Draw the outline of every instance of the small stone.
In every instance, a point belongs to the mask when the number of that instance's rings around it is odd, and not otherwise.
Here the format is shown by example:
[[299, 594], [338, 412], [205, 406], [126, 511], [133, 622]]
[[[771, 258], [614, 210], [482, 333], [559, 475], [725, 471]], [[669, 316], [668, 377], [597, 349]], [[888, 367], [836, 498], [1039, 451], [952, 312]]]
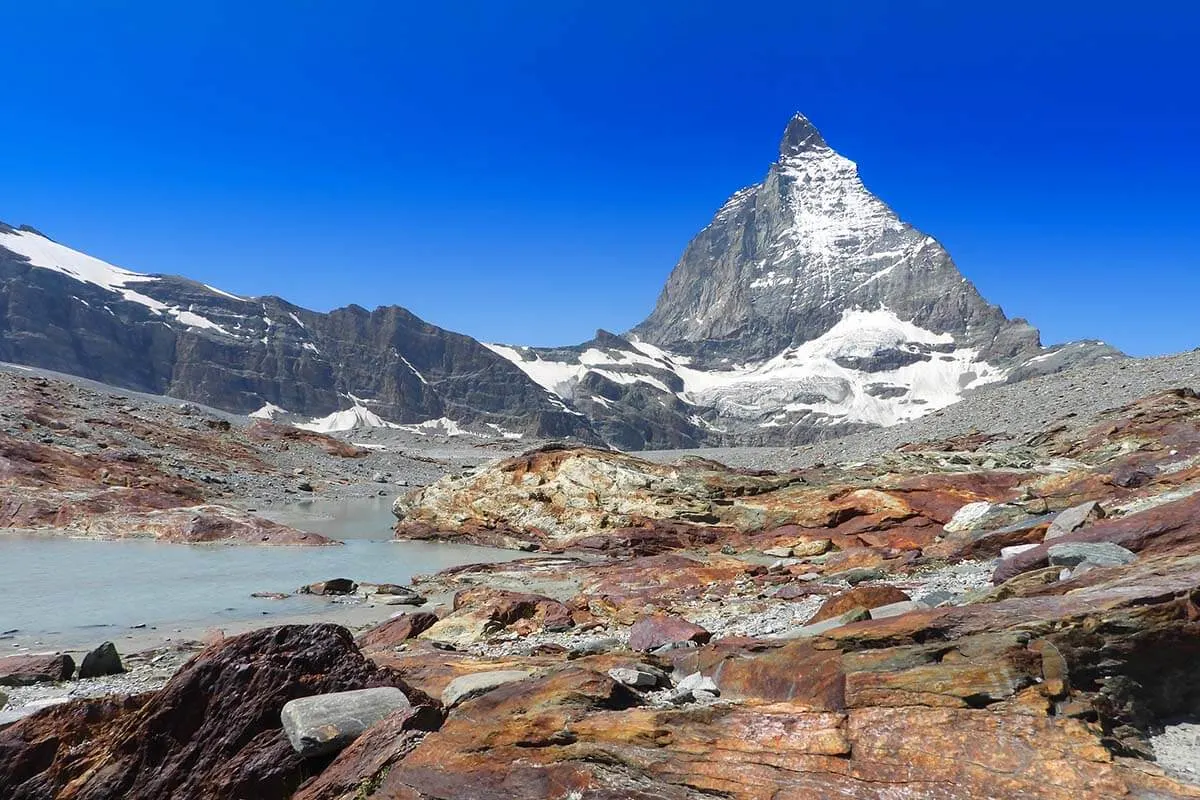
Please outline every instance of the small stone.
[[796, 557], [813, 557], [825, 554], [830, 548], [833, 545], [829, 539], [820, 539], [811, 541], [796, 543], [792, 548], [792, 555]]
[[878, 569], [860, 568], [855, 568], [829, 577], [832, 577], [843, 580], [852, 586], [868, 581], [880, 580], [884, 577], [884, 573]]
[[99, 677], [125, 673], [124, 668], [117, 650], [112, 642], [106, 642], [87, 654], [80, 665], [78, 675], [80, 679]]
[[662, 655], [669, 654], [677, 650], [694, 649], [700, 647], [695, 641], [684, 641], [682, 642], [674, 642], [665, 644], [650, 651], [653, 655]]
[[705, 676], [698, 672], [683, 677], [677, 684], [677, 691], [684, 692], [707, 691], [715, 694], [719, 694], [719, 690], [716, 683], [711, 677]]
[[608, 670], [608, 676], [617, 682], [635, 689], [653, 689], [660, 683], [657, 676], [636, 667], [619, 667]]
[[604, 637], [589, 640], [573, 650], [572, 655], [576, 657], [586, 655], [591, 655], [604, 653], [621, 647], [621, 641], [612, 637]]
[[313, 492], [314, 489], [311, 483], [307, 481], [303, 481], [298, 484], [296, 488], [300, 491], [305, 492]]
[[372, 480], [377, 483], [384, 483], [388, 482], [387, 476], [382, 472], [377, 472], [373, 474]]
[[294, 750], [302, 757], [306, 758], [338, 752], [346, 747], [371, 726], [395, 711], [412, 707], [402, 690], [392, 687], [380, 687], [318, 695], [291, 700], [284, 705], [280, 715], [285, 733]]
[[444, 706], [448, 709], [452, 708], [465, 701], [480, 696], [509, 683], [526, 680], [530, 677], [530, 673], [522, 670], [501, 670], [497, 671], [474, 673], [460, 676], [451, 681], [442, 692], [441, 699]]
[[791, 558], [793, 554], [792, 548], [788, 547], [770, 547], [772, 548], [767, 548], [762, 551], [763, 555], [782, 559]]

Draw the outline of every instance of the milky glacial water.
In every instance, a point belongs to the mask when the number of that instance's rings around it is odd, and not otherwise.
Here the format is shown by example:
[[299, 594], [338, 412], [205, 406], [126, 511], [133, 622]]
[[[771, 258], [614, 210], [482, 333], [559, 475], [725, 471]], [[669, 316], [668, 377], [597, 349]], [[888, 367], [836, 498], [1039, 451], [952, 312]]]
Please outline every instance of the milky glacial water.
[[280, 600], [250, 598], [252, 592], [292, 592], [303, 585], [338, 576], [371, 583], [409, 583], [413, 574], [433, 572], [453, 565], [520, 558], [521, 553], [469, 546], [391, 540], [390, 498], [328, 502], [314, 501], [278, 511], [260, 510], [266, 517], [345, 541], [344, 545], [326, 547], [169, 544], [143, 540], [96, 541], [45, 534], [0, 534], [0, 636], [0, 656], [10, 651], [7, 641], [57, 646], [124, 635], [136, 624], [165, 631], [239, 621], [304, 614], [328, 609], [330, 600], [303, 595]]

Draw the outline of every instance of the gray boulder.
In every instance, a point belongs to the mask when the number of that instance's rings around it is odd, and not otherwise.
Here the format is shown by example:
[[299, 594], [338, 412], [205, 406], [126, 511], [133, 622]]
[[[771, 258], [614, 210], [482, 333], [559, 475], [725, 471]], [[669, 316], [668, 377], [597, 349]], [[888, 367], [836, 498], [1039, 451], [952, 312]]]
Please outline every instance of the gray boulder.
[[1105, 512], [1098, 502], [1090, 501], [1062, 511], [1051, 524], [1043, 540], [1048, 541], [1070, 534], [1090, 523], [1105, 517]]
[[683, 703], [693, 700], [710, 700], [716, 698], [721, 692], [712, 678], [697, 672], [688, 675], [681, 679], [672, 693], [670, 699], [676, 703]]
[[522, 670], [501, 670], [463, 675], [451, 681], [442, 692], [441, 699], [447, 709], [452, 708], [467, 700], [480, 696], [506, 684], [525, 680], [530, 677], [530, 673]]
[[124, 668], [117, 650], [112, 642], [106, 642], [85, 655], [77, 674], [80, 679], [99, 677], [125, 673]]
[[1047, 551], [1049, 562], [1052, 566], [1059, 566], [1072, 568], [1081, 566], [1094, 567], [1109, 567], [1130, 564], [1137, 560], [1137, 555], [1125, 548], [1113, 543], [1107, 542], [1090, 543], [1086, 542], [1067, 542], [1049, 547]]
[[632, 688], [644, 690], [656, 688], [667, 681], [667, 675], [662, 671], [647, 664], [639, 664], [629, 667], [617, 667], [608, 671], [608, 675], [615, 681]]
[[401, 690], [393, 687], [381, 687], [319, 695], [292, 700], [285, 704], [281, 712], [281, 719], [285, 733], [292, 746], [301, 757], [308, 758], [337, 752], [345, 748], [370, 727], [395, 711], [411, 708], [410, 702]]

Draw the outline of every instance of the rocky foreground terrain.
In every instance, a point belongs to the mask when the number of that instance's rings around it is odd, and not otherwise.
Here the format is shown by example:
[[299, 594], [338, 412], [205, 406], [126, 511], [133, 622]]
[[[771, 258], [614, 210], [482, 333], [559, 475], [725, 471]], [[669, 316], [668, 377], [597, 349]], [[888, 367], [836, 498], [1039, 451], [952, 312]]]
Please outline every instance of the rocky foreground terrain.
[[16, 798], [721, 798], [1198, 798], [1196, 723], [1200, 707], [1200, 397], [1181, 386], [1093, 414], [1063, 405], [1059, 419], [1036, 433], [965, 432], [907, 444], [862, 461], [769, 473], [691, 457], [670, 465], [605, 450], [552, 446], [505, 459], [471, 474], [450, 475], [397, 499], [397, 536], [501, 545], [531, 551], [522, 561], [455, 568], [420, 580], [414, 588], [431, 599], [453, 597], [443, 612], [410, 611], [357, 635], [335, 625], [277, 626], [212, 643], [154, 692], [78, 700], [49, 708], [0, 731], [0, 796]]

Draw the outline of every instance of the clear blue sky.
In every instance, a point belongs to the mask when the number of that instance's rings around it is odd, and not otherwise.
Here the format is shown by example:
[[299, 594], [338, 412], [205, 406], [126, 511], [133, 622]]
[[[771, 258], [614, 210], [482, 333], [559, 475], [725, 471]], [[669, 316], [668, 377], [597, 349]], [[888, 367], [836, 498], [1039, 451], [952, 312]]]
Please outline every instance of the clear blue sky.
[[279, 294], [310, 308], [399, 303], [437, 324], [488, 340], [538, 344], [581, 342], [598, 327], [623, 331], [644, 317], [686, 243], [731, 192], [762, 177], [791, 112], [806, 112], [835, 147], [858, 162], [866, 183], [916, 226], [940, 238], [986, 297], [1041, 327], [1046, 342], [1097, 336], [1139, 355], [1200, 346], [1200, 10], [1189, 2], [796, 2], [706, 2], [702, 0], [413, 3], [364, 0], [205, 0], [201, 2], [40, 0], [3, 4], [0, 220], [32, 224], [61, 241], [132, 269], [180, 273], [243, 294]]

